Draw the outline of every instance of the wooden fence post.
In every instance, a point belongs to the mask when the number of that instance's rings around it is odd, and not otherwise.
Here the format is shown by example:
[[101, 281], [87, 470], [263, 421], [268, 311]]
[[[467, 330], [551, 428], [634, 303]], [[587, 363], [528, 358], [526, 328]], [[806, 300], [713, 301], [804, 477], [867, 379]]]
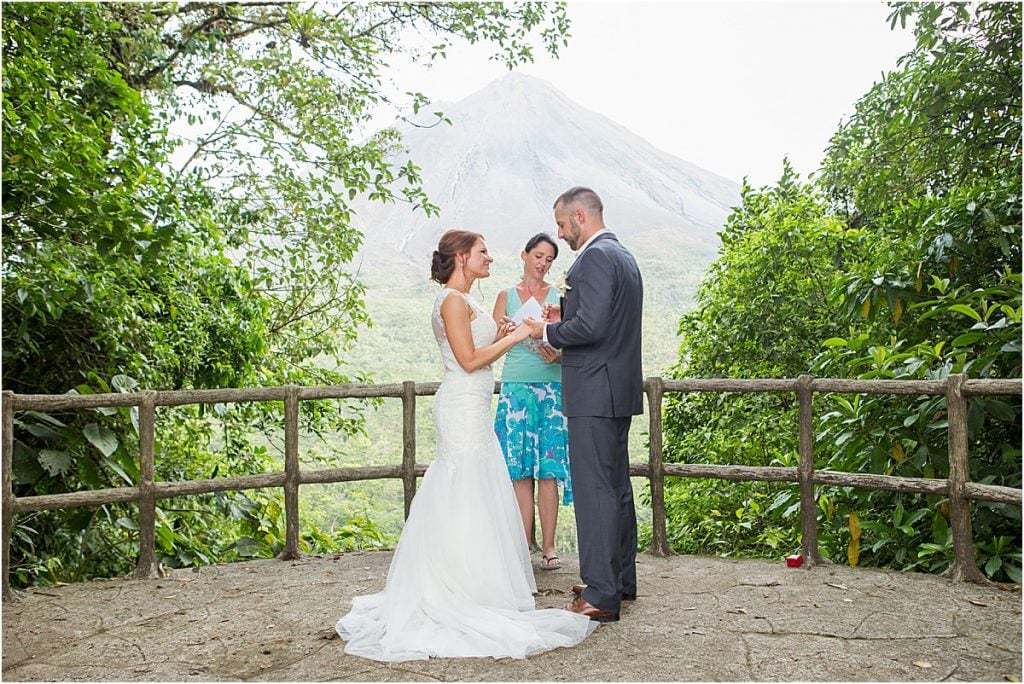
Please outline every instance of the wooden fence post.
[[416, 426], [415, 422], [416, 408], [415, 381], [404, 381], [402, 397], [403, 409], [403, 450], [402, 473], [404, 492], [404, 516], [407, 520], [416, 490]]
[[969, 469], [967, 417], [968, 410], [967, 401], [963, 394], [963, 385], [966, 380], [966, 374], [954, 374], [946, 378], [947, 415], [948, 423], [948, 454], [949, 466], [948, 493], [954, 553], [954, 563], [943, 575], [955, 580], [979, 582], [986, 582], [985, 578], [978, 568], [975, 558], [969, 501], [965, 496], [965, 485], [970, 480]]
[[797, 388], [799, 407], [799, 443], [798, 448], [799, 458], [797, 471], [800, 494], [802, 552], [807, 568], [827, 562], [820, 555], [818, 539], [817, 507], [814, 486], [813, 392], [811, 388], [812, 376], [805, 374], [798, 377]]
[[662, 406], [664, 387], [661, 377], [650, 377], [645, 384], [649, 407], [649, 475], [652, 515], [652, 541], [649, 553], [656, 556], [667, 556], [675, 554], [667, 541], [667, 527], [664, 494], [664, 481], [665, 475], [663, 459]]
[[14, 502], [12, 474], [13, 456], [13, 424], [14, 404], [13, 391], [3, 391], [2, 396], [2, 542], [2, 572], [3, 576], [2, 593], [3, 600], [7, 601], [13, 597], [10, 587], [10, 544], [12, 531]]
[[293, 560], [301, 557], [299, 546], [299, 490], [300, 474], [298, 450], [299, 387], [291, 385], [286, 388], [285, 403], [285, 482], [284, 487], [286, 526], [286, 540], [285, 547], [277, 557], [282, 560]]
[[139, 553], [135, 573], [138, 578], [152, 577], [157, 569], [155, 550], [155, 510], [156, 506], [155, 489], [155, 391], [144, 391], [139, 409], [139, 438], [140, 458], [139, 462], [140, 472], [138, 486], [140, 496], [139, 503]]

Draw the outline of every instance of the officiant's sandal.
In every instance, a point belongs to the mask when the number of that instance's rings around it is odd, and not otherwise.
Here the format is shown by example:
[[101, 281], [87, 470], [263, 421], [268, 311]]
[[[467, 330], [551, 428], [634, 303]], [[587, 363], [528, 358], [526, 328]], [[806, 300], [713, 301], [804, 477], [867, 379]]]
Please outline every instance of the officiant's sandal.
[[559, 569], [561, 566], [560, 558], [556, 555], [547, 556], [542, 554], [540, 568], [544, 570], [550, 570]]

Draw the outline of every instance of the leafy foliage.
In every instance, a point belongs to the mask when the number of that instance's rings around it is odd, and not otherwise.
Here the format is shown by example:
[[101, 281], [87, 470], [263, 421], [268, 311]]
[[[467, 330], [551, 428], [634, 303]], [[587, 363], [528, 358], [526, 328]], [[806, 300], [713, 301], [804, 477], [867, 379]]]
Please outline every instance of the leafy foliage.
[[[367, 376], [346, 366], [345, 353], [366, 318], [362, 287], [348, 266], [363, 237], [350, 224], [350, 203], [361, 194], [378, 201], [404, 201], [423, 211], [435, 211], [420, 187], [419, 169], [411, 162], [395, 168], [389, 156], [402, 143], [392, 128], [365, 137], [362, 129], [378, 105], [389, 103], [383, 71], [391, 57], [405, 52], [420, 63], [439, 58], [455, 40], [490, 43], [508, 68], [532, 59], [532, 40], [556, 55], [568, 28], [563, 5], [450, 3], [350, 3], [337, 7], [272, 3], [19, 3], [3, 9], [3, 388], [24, 393], [90, 393], [163, 389], [339, 383]], [[132, 409], [113, 409], [70, 414], [21, 413], [17, 416], [14, 475], [17, 496], [133, 485], [138, 479], [138, 416]], [[280, 405], [185, 407], [158, 412], [156, 479], [164, 480], [248, 474], [274, 468], [281, 442], [264, 436], [282, 424]], [[114, 505], [18, 517], [12, 559], [16, 582], [52, 581], [127, 572], [132, 566], [138, 526], [129, 507]], [[276, 553], [283, 535], [280, 493], [259, 491], [162, 502], [156, 537], [164, 564], [185, 565]], [[363, 403], [303, 402], [302, 427], [319, 440], [359, 433]], [[357, 515], [342, 526], [309, 524], [302, 537], [310, 549], [337, 549], [386, 544], [389, 537]], [[411, 92], [393, 109], [418, 111], [427, 97]], [[409, 32], [433, 37], [424, 48], [415, 48]]]
[[[916, 18], [917, 47], [859, 101], [852, 117], [837, 129], [816, 182], [800, 185], [787, 169], [775, 188], [744, 189], [743, 201], [722, 233], [722, 253], [701, 287], [698, 310], [682, 318], [679, 377], [791, 377], [803, 373], [832, 377], [940, 379], [957, 372], [980, 378], [1021, 376], [1021, 170], [1020, 5], [1004, 3], [970, 5], [893, 3], [892, 24]], [[816, 466], [842, 471], [943, 478], [948, 476], [944, 397], [895, 398], [875, 395], [817, 396]], [[942, 497], [823, 487], [818, 489], [822, 551], [831, 558], [903, 569], [944, 570], [952, 560], [947, 501]], [[773, 493], [767, 485], [676, 482], [667, 487], [673, 542], [681, 550], [761, 555], [799, 547], [795, 486]], [[711, 462], [796, 465], [795, 410], [788, 399], [762, 396], [732, 399], [687, 395], [670, 399], [666, 411], [666, 456], [676, 461], [698, 453]], [[968, 414], [972, 480], [1020, 488], [1020, 398], [970, 397]], [[988, 576], [1020, 582], [1020, 508], [978, 502], [972, 515], [977, 555]], [[738, 529], [727, 549], [715, 548], [712, 541], [726, 528]], [[707, 515], [708, 506], [726, 515]]]

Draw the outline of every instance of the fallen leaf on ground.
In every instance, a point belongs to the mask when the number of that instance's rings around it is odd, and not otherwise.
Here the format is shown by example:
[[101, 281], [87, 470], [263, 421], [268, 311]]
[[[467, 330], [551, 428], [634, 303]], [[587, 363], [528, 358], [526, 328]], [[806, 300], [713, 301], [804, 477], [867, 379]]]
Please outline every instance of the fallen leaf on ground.
[[925, 669], [931, 668], [932, 666], [930, 662], [918, 660], [917, 661], [913, 661], [913, 665]]
[[986, 607], [990, 604], [988, 604], [982, 601], [975, 599], [968, 599], [968, 602], [974, 605], [980, 606], [982, 607]]
[[826, 581], [826, 585], [832, 587], [844, 590], [848, 590], [848, 587], [842, 584], [827, 582]]

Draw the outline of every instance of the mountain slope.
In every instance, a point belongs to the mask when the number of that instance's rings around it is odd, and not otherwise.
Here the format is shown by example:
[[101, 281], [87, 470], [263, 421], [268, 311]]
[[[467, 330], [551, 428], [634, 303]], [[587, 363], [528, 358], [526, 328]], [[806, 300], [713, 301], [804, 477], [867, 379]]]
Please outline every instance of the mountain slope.
[[561, 192], [576, 184], [590, 186], [604, 199], [606, 224], [630, 245], [634, 236], [653, 231], [668, 231], [678, 246], [713, 251], [717, 246], [716, 232], [738, 198], [739, 185], [659, 150], [606, 117], [579, 106], [542, 79], [512, 73], [456, 104], [442, 107], [454, 125], [429, 128], [401, 127], [410, 158], [423, 168], [424, 187], [431, 200], [440, 207], [440, 217], [430, 218], [410, 211], [408, 204], [359, 205], [356, 222], [370, 245], [389, 247], [415, 263], [425, 264], [441, 233], [451, 227], [462, 227], [484, 233], [492, 250], [515, 255], [529, 236], [541, 230], [554, 232], [551, 204]]

